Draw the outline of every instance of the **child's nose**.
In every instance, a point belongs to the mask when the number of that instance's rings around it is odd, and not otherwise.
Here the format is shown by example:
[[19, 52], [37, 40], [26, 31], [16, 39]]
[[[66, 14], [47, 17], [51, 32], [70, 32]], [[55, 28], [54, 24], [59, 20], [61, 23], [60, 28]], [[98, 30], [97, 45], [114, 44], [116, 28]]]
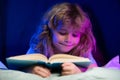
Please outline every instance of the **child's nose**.
[[65, 40], [65, 42], [71, 42], [72, 40], [72, 36], [70, 35], [66, 35]]

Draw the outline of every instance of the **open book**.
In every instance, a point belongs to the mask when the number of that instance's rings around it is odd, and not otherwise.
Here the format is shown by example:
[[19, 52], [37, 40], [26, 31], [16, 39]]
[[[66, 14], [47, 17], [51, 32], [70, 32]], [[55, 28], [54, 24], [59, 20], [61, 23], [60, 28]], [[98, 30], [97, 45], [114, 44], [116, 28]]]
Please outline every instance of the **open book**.
[[89, 66], [90, 62], [90, 60], [88, 58], [80, 57], [75, 56], [66, 54], [56, 54], [52, 56], [48, 59], [47, 58], [47, 57], [42, 54], [38, 53], [39, 54], [34, 53], [36, 54], [29, 54], [21, 55], [10, 57], [9, 57], [5, 60], [7, 60], [8, 68], [10, 69], [14, 69], [12, 68], [16, 69], [29, 66], [34, 65], [41, 65], [46, 66], [51, 68], [52, 66], [52, 68], [56, 67], [60, 67], [62, 63], [67, 62], [71, 62], [78, 66], [85, 67]]

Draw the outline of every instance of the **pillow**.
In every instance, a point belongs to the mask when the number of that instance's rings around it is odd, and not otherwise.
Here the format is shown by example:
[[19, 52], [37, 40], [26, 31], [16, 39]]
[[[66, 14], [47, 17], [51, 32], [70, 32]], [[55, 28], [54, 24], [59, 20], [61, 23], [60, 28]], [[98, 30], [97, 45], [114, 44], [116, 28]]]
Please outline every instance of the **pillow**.
[[108, 62], [104, 67], [107, 68], [119, 69], [120, 71], [120, 67], [119, 56], [116, 56]]
[[4, 64], [0, 61], [0, 69], [8, 69]]

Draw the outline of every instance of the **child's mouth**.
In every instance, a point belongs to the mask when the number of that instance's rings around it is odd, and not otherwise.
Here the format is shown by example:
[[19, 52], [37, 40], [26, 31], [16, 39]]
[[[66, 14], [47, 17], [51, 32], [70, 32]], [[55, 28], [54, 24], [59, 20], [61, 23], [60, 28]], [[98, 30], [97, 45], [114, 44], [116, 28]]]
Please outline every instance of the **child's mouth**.
[[74, 45], [71, 44], [68, 44], [60, 43], [61, 45], [69, 47]]

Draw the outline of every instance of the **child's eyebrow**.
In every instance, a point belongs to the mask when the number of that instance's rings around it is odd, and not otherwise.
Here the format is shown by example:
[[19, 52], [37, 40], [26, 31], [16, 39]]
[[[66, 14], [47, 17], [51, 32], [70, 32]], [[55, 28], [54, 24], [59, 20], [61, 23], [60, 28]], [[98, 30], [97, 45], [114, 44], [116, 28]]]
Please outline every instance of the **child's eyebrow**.
[[65, 31], [66, 32], [68, 30], [64, 29], [60, 28], [62, 29], [58, 29], [57, 31]]
[[73, 31], [76, 33], [81, 33], [81, 31], [77, 30]]
[[67, 29], [65, 28], [61, 28], [58, 30], [62, 30], [67, 31]]
[[66, 29], [62, 28], [64, 29], [59, 29], [62, 30], [68, 30]]

